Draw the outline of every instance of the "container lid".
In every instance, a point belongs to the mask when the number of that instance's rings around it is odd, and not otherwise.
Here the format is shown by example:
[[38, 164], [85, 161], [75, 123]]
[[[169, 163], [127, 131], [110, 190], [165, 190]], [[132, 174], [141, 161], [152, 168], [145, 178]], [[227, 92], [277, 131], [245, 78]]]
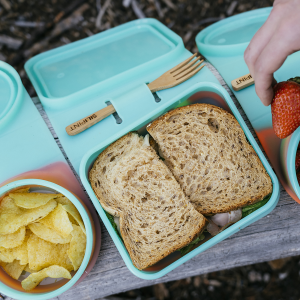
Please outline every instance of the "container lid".
[[0, 88], [1, 92], [0, 105], [0, 129], [12, 119], [14, 115], [21, 103], [22, 99], [23, 91], [23, 87], [19, 76], [15, 70], [10, 66], [4, 62], [0, 62]]
[[184, 49], [182, 39], [159, 22], [153, 19], [139, 20], [133, 21], [101, 33], [38, 55], [31, 59], [26, 63], [25, 68], [43, 105], [56, 109], [60, 109], [65, 105], [74, 104], [79, 97], [79, 102], [85, 101], [86, 94], [96, 88], [101, 94], [132, 82], [142, 74], [149, 72], [162, 64], [172, 60], [172, 53], [177, 52]]
[[208, 55], [231, 56], [237, 54], [243, 54], [243, 53], [251, 39], [266, 20], [269, 15], [272, 8], [267, 8], [259, 9], [241, 14], [225, 19], [214, 24], [201, 31], [196, 38], [196, 42], [200, 51], [204, 55]]

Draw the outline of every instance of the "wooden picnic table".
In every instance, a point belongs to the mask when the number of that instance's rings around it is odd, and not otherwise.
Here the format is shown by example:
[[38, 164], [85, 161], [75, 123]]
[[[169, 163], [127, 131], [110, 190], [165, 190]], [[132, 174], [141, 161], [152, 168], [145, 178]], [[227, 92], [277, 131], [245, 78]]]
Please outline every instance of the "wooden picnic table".
[[[55, 299], [64, 300], [75, 299], [86, 300], [100, 299], [106, 296], [163, 282], [171, 281], [202, 274], [276, 259], [300, 254], [300, 230], [298, 230], [298, 225], [300, 228], [300, 207], [287, 193], [281, 186], [280, 191], [280, 199], [278, 205], [270, 214], [236, 233], [234, 235], [195, 257], [161, 278], [149, 281], [138, 278], [129, 271], [126, 266], [103, 223], [101, 221], [102, 231], [102, 245], [98, 259], [93, 269], [85, 279], [79, 284], [73, 287]], [[222, 85], [229, 93], [250, 130], [260, 145], [252, 127], [240, 105], [218, 72], [208, 62], [207, 65]], [[32, 100], [43, 117], [55, 140], [65, 156], [67, 158], [62, 146], [47, 117], [37, 97]], [[7, 297], [3, 299], [11, 299]]]

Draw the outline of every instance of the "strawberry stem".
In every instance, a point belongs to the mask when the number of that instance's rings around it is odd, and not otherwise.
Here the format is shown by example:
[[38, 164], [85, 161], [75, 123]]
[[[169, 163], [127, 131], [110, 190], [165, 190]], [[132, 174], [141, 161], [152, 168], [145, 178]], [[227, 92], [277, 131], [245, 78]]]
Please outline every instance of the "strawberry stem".
[[298, 76], [293, 78], [288, 79], [288, 81], [296, 82], [296, 83], [300, 84], [300, 77]]

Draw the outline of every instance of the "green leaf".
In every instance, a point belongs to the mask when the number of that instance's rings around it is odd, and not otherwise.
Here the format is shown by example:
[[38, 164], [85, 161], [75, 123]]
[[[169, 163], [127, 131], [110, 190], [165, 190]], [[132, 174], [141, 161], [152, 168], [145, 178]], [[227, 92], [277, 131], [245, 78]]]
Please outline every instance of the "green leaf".
[[263, 206], [270, 200], [271, 196], [271, 194], [268, 194], [263, 200], [256, 203], [243, 208], [242, 209], [242, 216], [243, 218], [247, 216], [258, 209]]
[[300, 84], [300, 77], [298, 76], [296, 76], [296, 77], [288, 79], [288, 81], [292, 81], [297, 83]]
[[184, 101], [175, 107], [177, 108], [189, 105], [190, 104], [191, 104], [189, 100], [186, 100]]
[[178, 251], [180, 251], [182, 256], [186, 254], [190, 251], [193, 246], [194, 245], [198, 243], [204, 239], [206, 237], [204, 236], [206, 235], [202, 234], [199, 236], [189, 244], [183, 248]]
[[114, 221], [114, 217], [112, 215], [105, 211], [105, 213], [109, 220], [112, 226], [118, 235], [121, 239], [122, 240], [123, 240], [121, 235], [118, 230], [118, 228], [115, 222]]

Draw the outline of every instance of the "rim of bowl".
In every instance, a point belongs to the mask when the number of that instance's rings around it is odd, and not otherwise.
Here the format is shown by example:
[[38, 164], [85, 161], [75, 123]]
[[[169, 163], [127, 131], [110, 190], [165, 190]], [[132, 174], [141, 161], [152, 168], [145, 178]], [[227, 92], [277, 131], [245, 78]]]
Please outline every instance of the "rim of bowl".
[[297, 149], [300, 141], [300, 128], [299, 126], [293, 134], [292, 134], [288, 148], [287, 158], [287, 163], [288, 175], [290, 179], [291, 184], [298, 198], [300, 199], [300, 186], [297, 179], [296, 173], [295, 162]]

